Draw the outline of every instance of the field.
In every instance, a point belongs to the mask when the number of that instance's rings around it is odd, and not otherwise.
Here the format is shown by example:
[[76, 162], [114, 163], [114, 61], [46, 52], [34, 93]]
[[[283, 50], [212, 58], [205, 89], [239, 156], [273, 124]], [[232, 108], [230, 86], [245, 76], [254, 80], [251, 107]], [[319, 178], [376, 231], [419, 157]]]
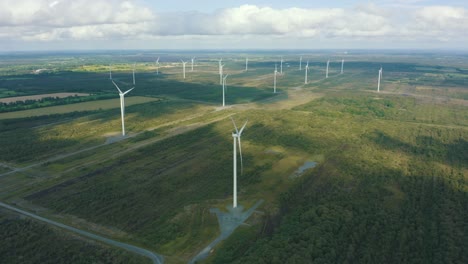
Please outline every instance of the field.
[[[6, 113], [0, 113], [0, 119], [28, 118], [30, 117], [52, 115], [63, 114], [75, 112], [84, 112], [88, 111], [90, 112], [100, 110], [105, 110], [109, 109], [120, 108], [120, 99], [112, 99], [108, 100], [101, 100], [97, 101], [80, 103], [68, 105], [58, 106], [54, 106], [45, 108], [30, 110], [19, 111]], [[129, 106], [146, 103], [158, 100], [157, 98], [136, 96], [132, 97], [129, 97], [125, 99], [126, 106]]]
[[[345, 56], [344, 74], [340, 74], [342, 55], [328, 52], [309, 52], [303, 61], [310, 60], [309, 84], [304, 84], [304, 71], [299, 71], [298, 55], [290, 53], [284, 54], [283, 74], [278, 76], [278, 94], [273, 94], [273, 70], [281, 55], [276, 52], [258, 52], [249, 54], [249, 71], [244, 71], [244, 54], [201, 52], [196, 54], [168, 52], [163, 55], [150, 53], [94, 56], [80, 55], [85, 64], [55, 56], [47, 70], [34, 75], [27, 72], [42, 67], [41, 60], [30, 57], [17, 58], [9, 69], [0, 67], [2, 89], [16, 95], [70, 90], [88, 93], [115, 92], [108, 79], [108, 65], [112, 63], [113, 77], [122, 87], [131, 87], [131, 65], [137, 61], [136, 88], [126, 100], [126, 124], [130, 136], [124, 139], [118, 137], [120, 130], [120, 114], [118, 99], [76, 103], [0, 114], [0, 200], [44, 217], [123, 242], [142, 247], [164, 255], [166, 263], [186, 263], [219, 235], [217, 219], [208, 209], [215, 208], [223, 210], [232, 203], [232, 118], [239, 124], [249, 120], [242, 138], [243, 170], [238, 176], [239, 203], [248, 208], [261, 199], [265, 201], [258, 211], [212, 252], [206, 263], [466, 263], [468, 200], [468, 65], [458, 54], [419, 53], [410, 55], [396, 53], [368, 53], [356, 51]], [[221, 56], [226, 66], [228, 107], [220, 108], [221, 96], [217, 66]], [[193, 73], [188, 66], [187, 79], [182, 78], [179, 59], [197, 55]], [[293, 175], [307, 160], [317, 162], [317, 166], [299, 175]], [[380, 93], [376, 92], [377, 73], [381, 65], [385, 71]], [[331, 57], [329, 78], [325, 78], [325, 62]], [[154, 56], [163, 58], [157, 75]], [[81, 245], [72, 245], [69, 250], [77, 250]]]
[[0, 103], [7, 103], [21, 101], [34, 100], [38, 100], [49, 97], [53, 97], [64, 98], [74, 96], [87, 96], [90, 94], [78, 93], [53, 93], [51, 94], [45, 94], [30, 96], [29, 96], [9, 97], [4, 99], [0, 99]]

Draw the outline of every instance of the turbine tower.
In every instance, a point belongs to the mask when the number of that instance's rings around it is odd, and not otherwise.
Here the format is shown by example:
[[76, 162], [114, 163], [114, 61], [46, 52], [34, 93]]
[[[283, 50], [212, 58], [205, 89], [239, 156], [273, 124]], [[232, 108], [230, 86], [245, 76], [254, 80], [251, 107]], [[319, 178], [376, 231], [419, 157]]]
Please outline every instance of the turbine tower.
[[122, 131], [122, 136], [125, 136], [125, 130], [124, 117], [125, 111], [124, 96], [132, 90], [134, 89], [134, 87], [130, 89], [125, 92], [122, 92], [117, 85], [113, 80], [111, 80], [112, 82], [119, 92], [120, 100], [121, 109], [121, 113]]
[[276, 93], [276, 82], [277, 70], [277, 66], [275, 63], [274, 78], [274, 93]]
[[246, 57], [245, 66], [245, 71], [248, 71], [248, 57]]
[[236, 143], [238, 143], [241, 163], [241, 174], [243, 170], [243, 165], [241, 147], [241, 135], [247, 123], [247, 121], [246, 121], [239, 131], [234, 121], [231, 117], [235, 130], [236, 131], [232, 133], [233, 139], [233, 208], [237, 208], [237, 158]]
[[226, 64], [220, 64], [219, 72], [220, 76], [220, 82], [221, 80], [220, 84], [222, 84], [223, 73], [223, 69], [225, 65]]
[[195, 71], [194, 70], [194, 63], [195, 57], [192, 57], [191, 62], [191, 72]]
[[329, 66], [329, 64], [330, 60], [327, 61], [326, 72], [326, 78], [328, 78]]
[[225, 95], [226, 83], [226, 79], [228, 76], [229, 75], [225, 75], [223, 78], [222, 88], [223, 96], [222, 106], [225, 107]]
[[299, 69], [301, 72], [302, 68], [302, 55], [300, 58], [300, 62]]
[[160, 66], [159, 61], [160, 57], [158, 57], [156, 61], [157, 69], [157, 74], [159, 74], [159, 64]]
[[377, 92], [380, 92], [380, 86], [382, 75], [382, 67], [379, 69], [378, 82]]
[[185, 76], [186, 68], [186, 63], [188, 62], [184, 62], [182, 59], [181, 61], [183, 65], [183, 79], [185, 79], [186, 75]]
[[308, 60], [305, 68], [305, 84], [308, 84], [308, 73], [309, 67], [309, 63]]
[[222, 70], [222, 59], [221, 57], [218, 61], [219, 69], [220, 80], [220, 84], [222, 84], [222, 79], [223, 75]]
[[344, 66], [344, 59], [342, 59], [341, 70], [340, 74], [343, 74]]
[[109, 79], [112, 80], [112, 68], [110, 63], [109, 66]]
[[283, 60], [284, 62], [283, 57], [281, 57], [280, 64], [280, 73], [282, 76], [283, 72]]
[[135, 87], [135, 71], [136, 63], [134, 63], [133, 68], [133, 84]]

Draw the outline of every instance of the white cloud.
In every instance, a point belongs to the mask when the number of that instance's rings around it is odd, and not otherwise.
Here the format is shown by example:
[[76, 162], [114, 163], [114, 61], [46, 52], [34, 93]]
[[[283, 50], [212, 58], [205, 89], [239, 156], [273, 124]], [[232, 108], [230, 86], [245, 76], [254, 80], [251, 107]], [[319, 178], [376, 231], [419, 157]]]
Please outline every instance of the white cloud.
[[[209, 38], [249, 36], [249, 39], [258, 38], [263, 40], [265, 36], [288, 39], [321, 39], [345, 41], [397, 41], [401, 40], [420, 41], [430, 38], [447, 41], [463, 41], [467, 44], [468, 13], [464, 8], [447, 6], [428, 6], [420, 8], [385, 8], [372, 4], [362, 4], [350, 9], [338, 8], [295, 8], [277, 9], [252, 5], [243, 5], [238, 7], [222, 9], [212, 13], [193, 12], [177, 13], [159, 13], [141, 5], [137, 1], [125, 0], [4, 0], [0, 2], [0, 44], [3, 39], [31, 42], [44, 41], [105, 40], [140, 40], [170, 38], [187, 35], [187, 39], [201, 37], [205, 40]], [[408, 2], [420, 2], [414, 0]]]

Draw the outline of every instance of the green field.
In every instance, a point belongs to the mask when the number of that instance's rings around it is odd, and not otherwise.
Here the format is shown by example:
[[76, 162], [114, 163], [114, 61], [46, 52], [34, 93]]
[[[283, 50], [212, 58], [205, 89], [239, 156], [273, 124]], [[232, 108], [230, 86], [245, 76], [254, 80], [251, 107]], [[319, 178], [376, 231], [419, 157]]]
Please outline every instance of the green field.
[[[34, 112], [49, 111], [37, 117], [0, 120], [0, 161], [19, 167], [32, 164], [36, 166], [0, 178], [0, 200], [68, 224], [160, 253], [168, 263], [186, 263], [219, 234], [216, 217], [208, 212], [210, 208], [223, 209], [232, 202], [232, 116], [238, 124], [249, 120], [242, 138], [244, 170], [238, 177], [240, 204], [248, 207], [261, 199], [265, 200], [257, 213], [216, 248], [203, 263], [466, 263], [468, 203], [468, 73], [455, 57], [447, 57], [442, 66], [432, 61], [437, 55], [354, 54], [346, 58], [344, 75], [339, 73], [341, 57], [332, 59], [329, 79], [325, 79], [324, 63], [330, 54], [310, 53], [310, 84], [303, 85], [304, 71], [299, 71], [295, 55], [285, 56], [284, 74], [278, 77], [278, 94], [272, 94], [273, 69], [279, 54], [269, 53], [252, 55], [248, 73], [243, 71], [243, 56], [232, 54], [225, 60], [228, 76], [227, 109], [219, 108], [221, 92], [216, 65], [219, 54], [208, 54], [197, 62], [195, 73], [187, 72], [187, 79], [182, 80], [178, 63], [165, 62], [156, 76], [150, 55], [141, 55], [137, 69], [137, 87], [134, 96], [126, 98], [126, 123], [130, 138], [110, 144], [104, 143], [120, 133], [120, 115], [118, 100], [72, 104], [63, 107], [83, 107], [67, 113], [59, 113], [56, 107], [38, 108]], [[63, 66], [66, 70], [31, 77], [48, 84], [51, 79], [77, 78], [81, 80], [100, 79], [105, 83], [108, 59], [97, 56], [92, 64], [83, 67], [72, 64]], [[124, 84], [129, 84], [130, 61], [118, 59], [113, 76]], [[293, 177], [295, 171], [306, 161], [316, 161], [318, 166]], [[380, 93], [375, 92], [377, 72], [381, 64], [385, 70]], [[25, 72], [17, 75], [7, 74], [6, 86], [14, 87]], [[98, 148], [46, 162], [42, 161], [94, 146]], [[170, 53], [168, 60], [177, 61], [188, 54]], [[92, 85], [82, 91], [91, 93], [98, 90]], [[114, 106], [108, 109], [103, 102]]]
[[[0, 119], [6, 119], [23, 118], [48, 115], [64, 114], [74, 112], [78, 112], [104, 110], [118, 108], [120, 108], [120, 99], [116, 98], [118, 99], [100, 100], [96, 101], [79, 103], [67, 105], [55, 106], [37, 109], [26, 110], [7, 113], [0, 113]], [[125, 105], [128, 106], [146, 103], [159, 100], [156, 98], [136, 96], [125, 98]]]

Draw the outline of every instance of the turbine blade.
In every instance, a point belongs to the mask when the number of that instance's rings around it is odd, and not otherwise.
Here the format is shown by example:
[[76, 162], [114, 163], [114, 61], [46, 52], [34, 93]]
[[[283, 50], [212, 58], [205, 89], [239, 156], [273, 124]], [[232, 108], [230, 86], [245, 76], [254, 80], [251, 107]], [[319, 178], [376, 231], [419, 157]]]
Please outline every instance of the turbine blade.
[[240, 135], [239, 133], [238, 142], [239, 152], [241, 164], [241, 174], [243, 174], [243, 160], [242, 155], [241, 144], [241, 140]]
[[238, 132], [239, 132], [235, 123], [232, 117], [230, 117], [235, 128], [236, 133], [238, 134]]
[[124, 95], [128, 93], [136, 87], [134, 87], [130, 89], [123, 93]]
[[248, 121], [246, 121], [240, 130], [238, 134], [239, 134], [239, 138], [240, 137], [243, 131], [246, 126]]
[[113, 80], [111, 80], [112, 82], [118, 90], [120, 94], [121, 92], [122, 94], [122, 92], [117, 85]]

